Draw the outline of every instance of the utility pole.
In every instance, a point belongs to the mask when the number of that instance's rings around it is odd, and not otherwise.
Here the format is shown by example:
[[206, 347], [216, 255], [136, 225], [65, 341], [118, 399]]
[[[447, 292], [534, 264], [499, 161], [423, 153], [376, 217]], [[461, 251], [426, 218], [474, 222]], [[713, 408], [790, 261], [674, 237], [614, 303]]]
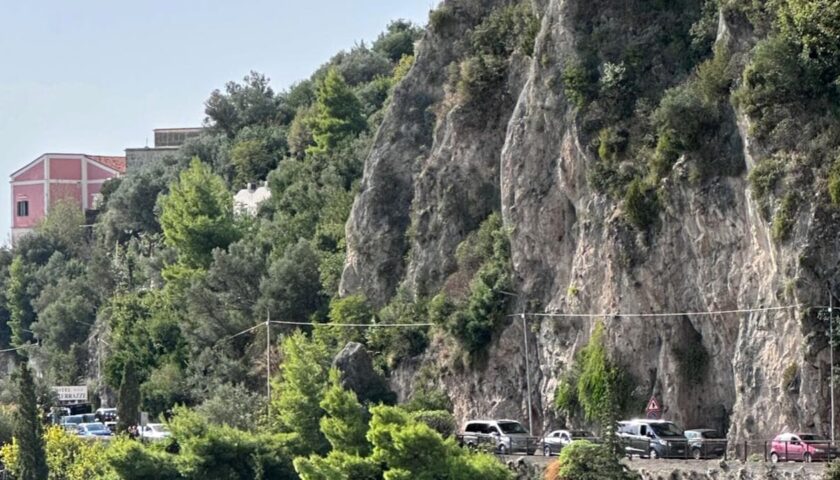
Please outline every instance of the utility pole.
[[525, 351], [525, 371], [527, 391], [528, 422], [529, 424], [529, 434], [534, 436], [532, 418], [531, 389], [529, 361], [529, 352], [527, 334], [527, 326], [525, 313], [521, 314], [523, 332], [523, 336]]
[[835, 381], [834, 376], [834, 350], [833, 345], [834, 341], [833, 330], [833, 293], [829, 284], [829, 296], [830, 300], [829, 305], [829, 321], [830, 339], [829, 343], [830, 353], [830, 401], [831, 433], [831, 448], [835, 448], [835, 426], [834, 385]]
[[271, 408], [271, 390], [270, 367], [270, 312], [267, 307], [267, 314], [265, 326], [266, 326], [266, 380], [267, 402], [267, 414], [271, 415], [270, 414]]

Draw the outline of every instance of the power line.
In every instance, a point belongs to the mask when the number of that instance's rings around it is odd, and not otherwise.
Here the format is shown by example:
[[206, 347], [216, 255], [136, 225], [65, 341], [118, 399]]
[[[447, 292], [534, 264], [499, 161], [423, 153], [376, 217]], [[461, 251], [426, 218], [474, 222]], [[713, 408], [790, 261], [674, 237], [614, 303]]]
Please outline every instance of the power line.
[[361, 328], [378, 327], [429, 327], [435, 325], [432, 323], [382, 323], [360, 324], [334, 323], [323, 323], [303, 322], [281, 321], [272, 321], [269, 323], [276, 324], [306, 326], [337, 327], [357, 327]]
[[5, 353], [33, 347], [37, 347], [40, 345], [36, 343], [31, 343], [29, 344], [18, 347], [0, 350], [0, 353]]
[[[620, 317], [631, 318], [686, 316], [708, 316], [743, 313], [750, 313], [796, 309], [805, 306], [801, 304], [772, 307], [762, 307], [742, 309], [707, 311], [681, 312], [643, 313], [620, 313], [616, 312], [610, 313], [546, 313], [536, 312], [524, 313], [526, 316], [539, 317], [558, 317], [562, 318], [581, 317], [591, 318], [602, 317]], [[522, 313], [509, 314], [508, 317], [516, 317], [524, 314]]]

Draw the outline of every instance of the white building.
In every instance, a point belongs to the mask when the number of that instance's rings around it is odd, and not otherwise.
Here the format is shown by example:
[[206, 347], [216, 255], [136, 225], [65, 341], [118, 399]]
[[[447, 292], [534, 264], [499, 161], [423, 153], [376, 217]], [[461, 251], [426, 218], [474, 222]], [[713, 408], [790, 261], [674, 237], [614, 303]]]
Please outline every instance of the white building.
[[251, 216], [256, 216], [260, 204], [272, 197], [266, 181], [262, 186], [257, 188], [255, 184], [249, 182], [248, 187], [237, 192], [233, 198], [235, 214], [240, 215], [247, 214]]

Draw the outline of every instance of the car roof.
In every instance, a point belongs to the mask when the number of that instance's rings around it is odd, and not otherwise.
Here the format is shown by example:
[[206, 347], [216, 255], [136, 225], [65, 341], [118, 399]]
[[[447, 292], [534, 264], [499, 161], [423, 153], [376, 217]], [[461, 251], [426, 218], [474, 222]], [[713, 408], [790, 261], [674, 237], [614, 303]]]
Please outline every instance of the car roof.
[[687, 432], [698, 432], [702, 433], [703, 432], [713, 432], [717, 433], [717, 430], [713, 429], [698, 429], [694, 428], [696, 429], [688, 429], [684, 431]]
[[630, 420], [624, 421], [618, 423], [629, 424], [633, 423], [646, 424], [673, 424], [674, 422], [669, 420], [655, 419], [634, 419]]
[[468, 423], [466, 424], [477, 423], [490, 423], [509, 422], [514, 422], [519, 423], [519, 421], [518, 420], [506, 419], [489, 419], [487, 420], [471, 420], [465, 423]]

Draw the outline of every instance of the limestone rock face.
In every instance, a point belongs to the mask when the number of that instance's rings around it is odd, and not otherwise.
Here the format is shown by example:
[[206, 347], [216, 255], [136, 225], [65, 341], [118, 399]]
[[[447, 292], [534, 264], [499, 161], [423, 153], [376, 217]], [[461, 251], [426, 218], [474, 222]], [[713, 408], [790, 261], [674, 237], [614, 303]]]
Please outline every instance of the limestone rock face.
[[336, 356], [333, 361], [333, 365], [340, 373], [342, 387], [356, 393], [358, 399], [363, 402], [368, 401], [376, 402], [389, 399], [392, 395], [381, 375], [376, 372], [369, 354], [362, 344], [355, 342], [349, 342]]
[[[771, 437], [783, 429], [828, 431], [828, 354], [824, 323], [807, 308], [781, 308], [748, 312], [744, 309], [826, 304], [826, 284], [837, 281], [839, 217], [820, 197], [804, 201], [786, 242], [772, 240], [770, 223], [759, 214], [747, 177], [763, 147], [752, 138], [745, 116], [730, 105], [725, 117], [726, 159], [738, 172], [696, 185], [678, 162], [671, 177], [662, 181], [669, 194], [653, 233], [640, 233], [621, 220], [621, 203], [592, 189], [588, 177], [597, 159], [584, 138], [574, 103], [557, 83], [582, 38], [574, 21], [580, 9], [601, 5], [621, 23], [619, 2], [580, 0], [543, 0], [533, 3], [541, 21], [533, 55], [511, 57], [501, 96], [486, 105], [479, 117], [453, 100], [447, 89], [447, 69], [465, 54], [465, 33], [487, 12], [510, 1], [444, 1], [460, 15], [443, 29], [430, 28], [420, 44], [415, 65], [398, 88], [366, 164], [363, 183], [347, 225], [348, 256], [341, 285], [342, 294], [361, 292], [381, 307], [402, 286], [419, 298], [436, 294], [456, 268], [454, 249], [491, 211], [500, 210], [509, 231], [518, 298], [511, 310], [564, 313], [603, 313], [611, 354], [636, 379], [636, 397], [657, 396], [664, 406], [664, 415], [687, 427], [711, 427], [727, 431], [731, 441]], [[392, 387], [402, 399], [412, 393], [420, 369], [434, 368], [437, 384], [451, 395], [459, 421], [475, 416], [527, 419], [526, 374], [531, 378], [534, 433], [562, 426], [550, 407], [557, 382], [589, 337], [595, 318], [583, 316], [530, 317], [524, 332], [521, 320], [514, 316], [481, 359], [464, 363], [453, 355], [452, 340], [438, 333], [423, 356], [404, 360], [391, 375]], [[746, 53], [756, 42], [751, 30], [720, 14], [716, 39], [736, 55]], [[691, 377], [679, 372], [681, 351], [696, 342], [708, 353], [708, 368]], [[671, 316], [619, 317], [616, 313], [685, 312]], [[528, 370], [525, 365], [524, 337], [529, 343]], [[624, 29], [631, 40], [636, 26], [630, 22]], [[710, 316], [691, 313], [709, 311], [728, 311]]]

